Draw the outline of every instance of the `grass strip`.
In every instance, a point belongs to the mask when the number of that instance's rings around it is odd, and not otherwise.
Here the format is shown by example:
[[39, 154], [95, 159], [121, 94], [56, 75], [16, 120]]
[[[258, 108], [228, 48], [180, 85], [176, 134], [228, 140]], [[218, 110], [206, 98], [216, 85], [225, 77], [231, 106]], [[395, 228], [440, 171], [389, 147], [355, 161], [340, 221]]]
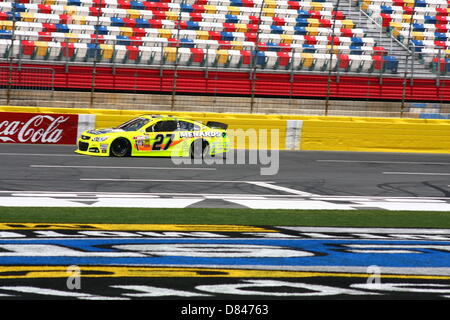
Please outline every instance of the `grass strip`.
[[64, 208], [46, 207], [0, 207], [0, 222], [4, 223], [13, 222], [46, 223], [110, 223], [175, 224], [225, 224], [267, 226], [325, 226], [348, 227], [403, 227], [426, 228], [450, 228], [450, 212], [393, 211], [377, 210], [302, 210], [248, 209], [210, 208], [75, 208], [68, 207]]

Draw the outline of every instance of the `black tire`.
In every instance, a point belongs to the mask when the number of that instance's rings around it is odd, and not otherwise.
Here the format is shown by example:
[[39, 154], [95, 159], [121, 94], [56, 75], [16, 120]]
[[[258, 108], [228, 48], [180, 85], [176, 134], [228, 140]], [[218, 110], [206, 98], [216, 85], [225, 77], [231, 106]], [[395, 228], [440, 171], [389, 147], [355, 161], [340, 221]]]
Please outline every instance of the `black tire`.
[[190, 150], [190, 155], [191, 159], [202, 159], [206, 158], [210, 156], [210, 147], [208, 142], [204, 140], [199, 139], [194, 141], [191, 145]]
[[118, 138], [112, 142], [110, 149], [110, 155], [116, 157], [123, 157], [130, 156], [131, 154], [131, 145], [129, 141], [127, 139], [123, 138]]

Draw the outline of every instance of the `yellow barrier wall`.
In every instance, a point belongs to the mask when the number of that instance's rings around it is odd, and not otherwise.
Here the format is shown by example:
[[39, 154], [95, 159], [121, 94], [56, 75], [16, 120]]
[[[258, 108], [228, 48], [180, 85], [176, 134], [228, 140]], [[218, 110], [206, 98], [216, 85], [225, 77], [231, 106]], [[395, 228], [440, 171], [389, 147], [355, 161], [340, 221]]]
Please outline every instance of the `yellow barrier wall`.
[[431, 153], [450, 153], [450, 121], [443, 120], [401, 119], [389, 119], [374, 121], [374, 119], [368, 119], [353, 121], [317, 120], [308, 120], [303, 122], [303, 126], [301, 138], [301, 150], [308, 150], [335, 151], [361, 151], [384, 152], [408, 152]]
[[[345, 117], [334, 117], [283, 115], [235, 114], [192, 112], [175, 112], [131, 110], [92, 109], [49, 108], [31, 107], [0, 107], [0, 111], [21, 112], [96, 114], [96, 127], [99, 128], [115, 126], [143, 113], [150, 114], [156, 114], [161, 113], [190, 118], [204, 122], [211, 121], [220, 121], [228, 124], [230, 129], [255, 130], [257, 134], [266, 130], [277, 129], [279, 133], [278, 141], [271, 141], [269, 136], [268, 146], [274, 143], [282, 150], [286, 148], [287, 120], [300, 120], [301, 126], [295, 139], [299, 140], [299, 149], [304, 150], [333, 151], [357, 151], [390, 152], [448, 153], [450, 153], [450, 120], [417, 119], [379, 118]], [[247, 141], [245, 147], [253, 149], [258, 147], [254, 140]]]

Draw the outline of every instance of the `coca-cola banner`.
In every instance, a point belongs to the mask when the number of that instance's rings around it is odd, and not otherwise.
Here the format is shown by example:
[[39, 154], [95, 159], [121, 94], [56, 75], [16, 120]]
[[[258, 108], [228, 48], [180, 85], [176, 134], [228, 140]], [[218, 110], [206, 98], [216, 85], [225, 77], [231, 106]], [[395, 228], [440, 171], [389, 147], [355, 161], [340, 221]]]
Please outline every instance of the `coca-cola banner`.
[[0, 143], [19, 143], [42, 144], [76, 144], [78, 132], [78, 114], [54, 114], [32, 113], [0, 112]]

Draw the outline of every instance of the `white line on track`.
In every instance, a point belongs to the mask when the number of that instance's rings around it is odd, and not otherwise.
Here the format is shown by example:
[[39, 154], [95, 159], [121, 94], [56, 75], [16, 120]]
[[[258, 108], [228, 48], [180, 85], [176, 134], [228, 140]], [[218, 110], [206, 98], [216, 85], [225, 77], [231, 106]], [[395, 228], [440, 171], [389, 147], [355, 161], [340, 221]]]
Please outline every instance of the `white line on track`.
[[53, 154], [49, 153], [47, 154], [29, 153], [0, 153], [0, 156], [36, 156], [55, 157], [82, 157], [82, 155], [76, 154]]
[[281, 186], [275, 185], [270, 184], [265, 182], [248, 182], [251, 183], [251, 184], [266, 188], [276, 190], [285, 192], [298, 195], [305, 196], [315, 196], [315, 194], [310, 193], [297, 190]]
[[209, 171], [218, 170], [215, 168], [193, 167], [132, 167], [126, 166], [128, 167], [114, 166], [77, 166], [55, 165], [30, 165], [30, 167], [35, 168], [64, 168], [87, 169], [125, 169], [148, 170], [204, 170]]
[[428, 175], [445, 176], [449, 176], [450, 174], [450, 173], [434, 173], [416, 172], [383, 172], [383, 174], [390, 175]]
[[[80, 181], [112, 181], [135, 182], [178, 182], [201, 183], [243, 183], [252, 184], [259, 183], [259, 181], [250, 181], [228, 180], [189, 180], [183, 179], [131, 179], [109, 178], [80, 178]], [[272, 182], [267, 182], [267, 181], [264, 183], [274, 183]]]
[[369, 163], [390, 164], [416, 164], [435, 165], [450, 165], [450, 162], [427, 162], [407, 161], [387, 161], [367, 160], [315, 160], [318, 162], [322, 162], [343, 163]]
[[180, 179], [182, 180], [170, 179], [118, 179], [102, 178], [98, 179], [92, 178], [81, 178], [80, 181], [116, 181], [139, 182], [181, 182], [204, 183], [244, 183], [253, 185], [265, 188], [302, 196], [315, 196], [315, 194], [310, 193], [285, 187], [271, 184], [275, 182], [269, 181], [256, 181], [220, 180], [188, 180]]

